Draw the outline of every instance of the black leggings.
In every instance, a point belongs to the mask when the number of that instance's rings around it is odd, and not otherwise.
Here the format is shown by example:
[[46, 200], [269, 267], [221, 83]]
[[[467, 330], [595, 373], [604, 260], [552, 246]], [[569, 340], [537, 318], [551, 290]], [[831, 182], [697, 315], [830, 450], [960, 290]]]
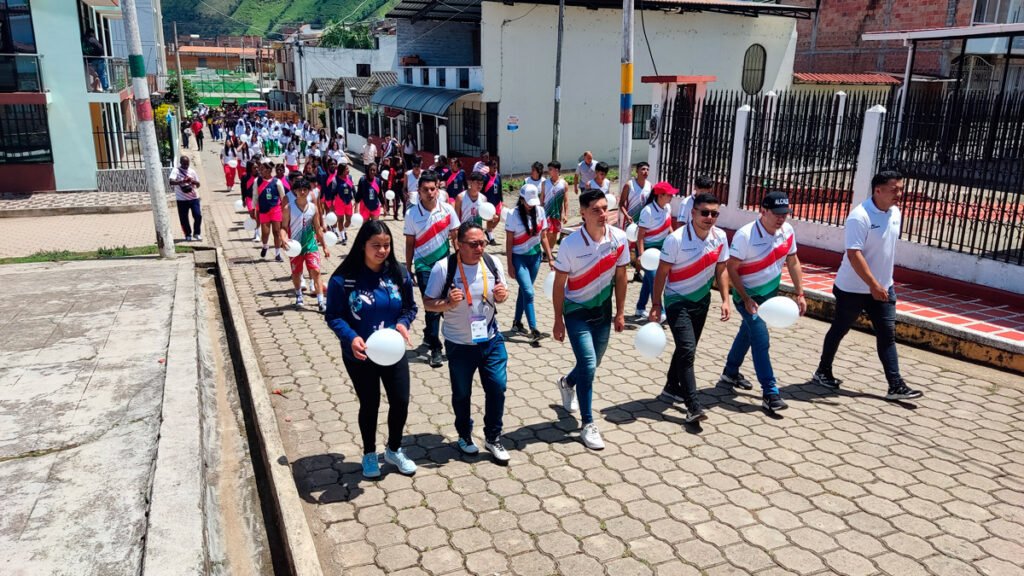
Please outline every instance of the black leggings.
[[410, 395], [409, 361], [404, 357], [393, 366], [380, 366], [368, 360], [362, 361], [343, 355], [343, 361], [354, 386], [360, 404], [358, 416], [359, 427], [362, 438], [364, 454], [376, 452], [375, 438], [381, 397], [380, 384], [382, 383], [388, 398], [389, 407], [388, 416], [388, 448], [394, 452], [400, 448], [405, 424], [407, 419]]

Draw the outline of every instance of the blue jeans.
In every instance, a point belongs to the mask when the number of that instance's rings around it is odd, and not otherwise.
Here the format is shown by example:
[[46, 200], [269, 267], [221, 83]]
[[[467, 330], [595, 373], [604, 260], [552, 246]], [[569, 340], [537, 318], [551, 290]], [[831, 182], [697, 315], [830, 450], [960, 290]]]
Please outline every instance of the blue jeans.
[[649, 271], [645, 269], [643, 271], [643, 278], [639, 298], [636, 307], [637, 310], [646, 309], [648, 301], [651, 297], [653, 293], [653, 289], [656, 271]]
[[[442, 313], [426, 311], [425, 314], [425, 320], [424, 343], [428, 346], [431, 351], [440, 350], [442, 346], [439, 336]], [[430, 277], [430, 270], [425, 271], [418, 271], [415, 273], [421, 296], [425, 296], [425, 290]]]
[[[727, 376], [736, 376], [748, 350], [750, 350], [758, 382], [761, 384], [763, 394], [777, 394], [778, 390], [769, 355], [770, 339], [767, 326], [761, 318], [752, 316], [747, 310], [743, 303], [733, 298], [734, 308], [741, 313], [741, 325], [728, 354], [724, 372]], [[759, 305], [768, 298], [754, 298]]]
[[501, 435], [507, 377], [507, 353], [502, 336], [499, 334], [489, 341], [479, 344], [465, 345], [446, 341], [452, 393], [452, 405], [455, 415], [455, 427], [460, 438], [470, 439], [474, 422], [470, 415], [473, 378], [475, 372], [479, 371], [482, 386], [485, 394], [484, 433], [486, 440], [493, 441]]
[[530, 255], [512, 255], [512, 262], [516, 279], [519, 286], [518, 295], [515, 308], [514, 320], [516, 324], [520, 323], [524, 312], [525, 312], [528, 324], [531, 329], [536, 329], [537, 325], [534, 304], [534, 282], [537, 278], [541, 262], [541, 253]]
[[[190, 237], [194, 234], [201, 235], [202, 214], [200, 200], [199, 198], [191, 200], [177, 200], [176, 202], [180, 225], [186, 237]], [[194, 228], [190, 223], [189, 217], [190, 213], [194, 222]]]
[[566, 378], [568, 384], [576, 389], [582, 424], [593, 423], [592, 408], [593, 384], [597, 367], [599, 366], [607, 348], [611, 329], [611, 316], [610, 305], [607, 309], [598, 313], [575, 313], [565, 316], [566, 335], [570, 342], [576, 361], [576, 365]]
[[106, 62], [103, 58], [97, 58], [90, 60], [89, 65], [92, 67], [98, 78], [101, 86], [104, 91], [109, 90], [110, 87], [107, 75]]

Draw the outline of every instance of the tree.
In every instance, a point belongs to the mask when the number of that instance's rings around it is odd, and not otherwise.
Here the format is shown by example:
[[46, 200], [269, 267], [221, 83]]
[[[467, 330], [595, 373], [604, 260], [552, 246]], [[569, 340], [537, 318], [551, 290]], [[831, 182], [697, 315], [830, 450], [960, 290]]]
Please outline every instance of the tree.
[[331, 21], [323, 30], [319, 43], [319, 47], [334, 48], [361, 49], [372, 49], [375, 45], [368, 25], [354, 25]]
[[[186, 114], [196, 109], [200, 103], [200, 98], [198, 92], [192, 83], [187, 79], [183, 79], [185, 105], [187, 109]], [[178, 80], [177, 76], [171, 76], [168, 80], [167, 89], [164, 95], [164, 101], [177, 106], [179, 101], [178, 90]]]

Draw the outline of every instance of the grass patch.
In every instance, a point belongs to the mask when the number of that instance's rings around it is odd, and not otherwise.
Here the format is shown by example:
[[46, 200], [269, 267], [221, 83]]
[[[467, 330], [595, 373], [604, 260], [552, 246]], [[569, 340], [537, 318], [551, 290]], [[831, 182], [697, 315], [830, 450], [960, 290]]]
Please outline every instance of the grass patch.
[[[8, 258], [0, 258], [0, 265], [9, 264], [18, 264], [63, 261], [71, 261], [105, 259], [152, 255], [158, 254], [158, 248], [154, 245], [129, 248], [125, 246], [109, 248], [101, 247], [95, 251], [81, 252], [74, 252], [66, 250], [50, 251], [40, 251], [28, 256]], [[193, 252], [193, 248], [188, 246], [175, 246], [175, 252], [180, 254]]]

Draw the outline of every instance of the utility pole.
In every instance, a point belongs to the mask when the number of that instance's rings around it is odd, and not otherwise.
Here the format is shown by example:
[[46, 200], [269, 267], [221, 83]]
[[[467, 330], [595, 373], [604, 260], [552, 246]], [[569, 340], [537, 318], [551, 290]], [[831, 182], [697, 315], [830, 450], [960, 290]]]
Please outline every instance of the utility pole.
[[121, 10], [124, 21], [128, 45], [129, 61], [138, 125], [139, 140], [142, 145], [142, 154], [146, 170], [146, 179], [152, 205], [157, 244], [161, 258], [174, 258], [175, 251], [168, 213], [163, 173], [160, 160], [152, 107], [146, 75], [145, 62], [143, 56], [135, 0], [121, 0]]
[[296, 45], [298, 53], [299, 71], [299, 82], [297, 86], [297, 90], [300, 100], [301, 120], [306, 120], [306, 108], [305, 91], [303, 79], [303, 47], [301, 37], [301, 30], [297, 32]]
[[560, 126], [560, 100], [562, 57], [562, 53], [564, 29], [564, 18], [565, 0], [559, 0], [557, 35], [554, 101], [553, 124], [552, 149], [551, 159], [558, 162], [559, 154]]
[[263, 79], [263, 66], [262, 62], [263, 38], [262, 35], [259, 39], [257, 50], [257, 85], [259, 94], [258, 99], [264, 100]]
[[623, 43], [621, 61], [620, 129], [619, 174], [620, 187], [629, 180], [631, 161], [632, 133], [632, 104], [633, 82], [633, 42], [634, 38], [633, 29], [634, 0], [623, 0]]
[[[178, 83], [179, 117], [179, 121], [183, 121], [186, 117], [186, 110], [184, 96], [184, 91], [181, 62], [180, 57], [180, 46], [179, 39], [176, 20], [173, 24], [174, 44]], [[173, 130], [179, 127], [172, 127]]]

